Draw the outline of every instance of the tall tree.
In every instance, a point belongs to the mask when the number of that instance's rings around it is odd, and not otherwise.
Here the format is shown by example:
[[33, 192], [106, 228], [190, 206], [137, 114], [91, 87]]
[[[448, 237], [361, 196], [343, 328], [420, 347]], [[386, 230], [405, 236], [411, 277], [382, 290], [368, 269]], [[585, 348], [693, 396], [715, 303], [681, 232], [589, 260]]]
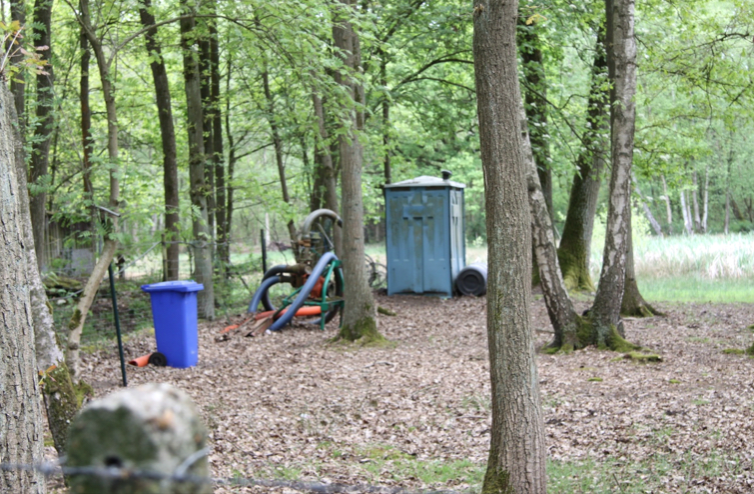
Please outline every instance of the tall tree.
[[595, 330], [593, 335], [596, 344], [614, 346], [619, 343], [622, 324], [620, 317], [621, 302], [625, 285], [626, 253], [630, 237], [630, 192], [635, 124], [636, 60], [636, 45], [634, 37], [634, 0], [606, 0], [608, 52], [608, 65], [611, 83], [611, 153], [612, 167], [606, 235], [602, 267], [598, 289], [592, 309], [592, 318]]
[[[68, 5], [74, 13], [90, 44], [98, 66], [107, 119], [107, 140], [109, 183], [109, 199], [107, 207], [111, 212], [117, 213], [119, 209], [120, 191], [120, 173], [117, 108], [115, 98], [115, 90], [111, 74], [111, 70], [114, 54], [108, 58], [102, 41], [97, 34], [97, 27], [92, 24], [89, 0], [80, 0], [80, 9], [76, 9], [69, 1]], [[66, 362], [75, 383], [79, 380], [79, 366], [80, 340], [86, 318], [100, 284], [114, 256], [117, 245], [118, 217], [109, 213], [104, 221], [106, 233], [102, 251], [87, 281], [68, 325], [69, 332], [67, 345]]]
[[[91, 206], [94, 200], [94, 191], [92, 179], [92, 155], [94, 142], [91, 134], [92, 120], [92, 112], [90, 104], [90, 67], [91, 53], [89, 47], [89, 43], [85, 29], [80, 26], [79, 43], [81, 52], [80, 65], [79, 99], [80, 109], [80, 120], [82, 151], [82, 180], [84, 200]], [[94, 231], [94, 213], [91, 217], [90, 231]]]
[[212, 277], [213, 273], [211, 257], [211, 236], [208, 229], [207, 186], [205, 180], [206, 157], [204, 153], [203, 118], [200, 75], [198, 60], [199, 53], [194, 31], [196, 24], [193, 11], [186, 0], [182, 0], [181, 5], [184, 14], [180, 21], [181, 39], [181, 46], [183, 53], [183, 62], [185, 90], [187, 102], [187, 123], [189, 151], [190, 196], [195, 212], [192, 218], [192, 226], [194, 238], [192, 245], [195, 265], [194, 276], [197, 282], [204, 284], [204, 290], [198, 292], [198, 310], [200, 315], [208, 319], [214, 319], [214, 293]]
[[527, 187], [522, 150], [520, 108], [521, 96], [518, 84], [516, 41], [515, 36], [518, 1], [476, 0], [474, 7], [474, 39], [473, 44], [480, 139], [486, 197], [486, 215], [489, 252], [489, 263], [487, 323], [492, 387], [492, 427], [490, 452], [482, 492], [492, 494], [546, 493], [545, 459], [546, 455], [536, 362], [530, 323], [531, 259], [530, 213], [527, 203]]
[[572, 181], [566, 218], [560, 243], [558, 249], [558, 258], [566, 287], [570, 290], [595, 290], [589, 269], [593, 228], [601, 181], [601, 177], [608, 146], [609, 122], [608, 116], [609, 96], [607, 76], [607, 62], [605, 48], [605, 27], [602, 22], [597, 31], [591, 85], [587, 107], [587, 128], [583, 137], [583, 148], [577, 159], [576, 165], [577, 169]]
[[[54, 121], [54, 102], [53, 71], [52, 66], [48, 65], [45, 71], [37, 75], [37, 90], [36, 117], [39, 123], [35, 129], [32, 144], [30, 172], [30, 181], [38, 186], [31, 198], [31, 215], [36, 253], [38, 258], [38, 265], [42, 270], [46, 264], [46, 247], [45, 243], [46, 221], [46, 195], [45, 191], [49, 165], [49, 153]], [[34, 6], [34, 41], [37, 46], [49, 48], [41, 52], [45, 61], [49, 61], [51, 57], [51, 25], [53, 0], [36, 0]]]
[[[41, 462], [44, 458], [44, 432], [38, 396], [36, 363], [27, 266], [27, 259], [20, 210], [21, 206], [19, 189], [26, 184], [19, 184], [15, 169], [15, 155], [13, 129], [15, 123], [11, 117], [10, 109], [14, 109], [13, 97], [4, 83], [0, 87], [0, 105], [3, 109], [0, 119], [0, 196], [0, 258], [4, 260], [0, 265], [0, 302], [3, 308], [2, 327], [0, 333], [0, 400], [2, 404], [3, 425], [0, 429], [0, 463], [32, 464]], [[0, 491], [11, 493], [45, 493], [45, 477], [37, 470], [0, 471]]]
[[228, 196], [226, 189], [226, 179], [222, 122], [221, 97], [220, 50], [219, 36], [216, 22], [211, 22], [209, 26], [210, 54], [210, 72], [212, 117], [211, 121], [212, 127], [213, 149], [212, 162], [215, 175], [215, 204], [216, 234], [218, 257], [223, 267], [230, 264], [230, 234]]
[[[27, 187], [21, 185], [18, 189], [19, 209], [18, 217], [22, 235], [22, 241], [25, 247], [26, 268], [29, 296], [29, 305], [32, 317], [36, 363], [38, 372], [42, 377], [41, 382], [48, 425], [57, 451], [60, 457], [65, 456], [65, 447], [69, 423], [81, 406], [79, 394], [73, 385], [56, 332], [54, 319], [37, 264], [37, 258], [34, 248]], [[26, 162], [19, 128], [14, 128], [15, 167], [16, 177], [19, 184], [27, 184]], [[15, 121], [15, 110], [11, 118]]]
[[[155, 99], [158, 110], [163, 156], [163, 173], [166, 239], [168, 243], [166, 251], [167, 264], [165, 276], [166, 280], [177, 280], [179, 276], [179, 188], [175, 131], [173, 121], [171, 97], [166, 67], [162, 55], [162, 51], [157, 39], [157, 27], [152, 27], [145, 34], [146, 49], [150, 56], [150, 63], [155, 89]], [[155, 24], [155, 18], [152, 12], [151, 0], [143, 0], [143, 4], [139, 10], [141, 23], [146, 28]]]
[[384, 339], [377, 329], [376, 305], [368, 283], [364, 260], [365, 256], [362, 187], [362, 172], [363, 150], [360, 140], [364, 125], [364, 95], [363, 88], [357, 78], [361, 70], [360, 40], [351, 21], [357, 4], [355, 0], [340, 0], [336, 6], [333, 28], [334, 44], [342, 60], [342, 68], [335, 73], [336, 82], [342, 86], [347, 97], [341, 109], [342, 129], [339, 130], [338, 145], [341, 169], [342, 197], [344, 282], [348, 289], [345, 295], [345, 303], [342, 325], [337, 338], [349, 341], [361, 341], [365, 343]]
[[525, 85], [523, 93], [529, 129], [530, 142], [539, 177], [540, 183], [550, 217], [553, 218], [553, 195], [552, 172], [550, 165], [548, 115], [547, 89], [542, 42], [539, 35], [540, 27], [536, 16], [529, 17], [527, 9], [520, 9], [517, 32], [519, 40], [518, 46], [521, 57], [521, 64]]
[[[289, 191], [284, 160], [283, 143], [280, 133], [275, 106], [275, 100], [271, 90], [269, 69], [266, 57], [263, 61], [262, 76], [262, 82], [266, 104], [266, 115], [270, 126], [274, 147], [275, 157], [280, 183], [283, 202], [290, 205], [291, 201]], [[296, 229], [292, 218], [287, 223], [290, 240], [294, 242], [296, 238]]]

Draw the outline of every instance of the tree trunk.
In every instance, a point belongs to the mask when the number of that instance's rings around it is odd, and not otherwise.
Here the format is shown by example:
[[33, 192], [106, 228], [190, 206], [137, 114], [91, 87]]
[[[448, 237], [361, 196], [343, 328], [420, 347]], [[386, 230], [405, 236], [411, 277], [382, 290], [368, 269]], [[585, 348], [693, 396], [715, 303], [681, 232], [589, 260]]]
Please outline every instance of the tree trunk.
[[668, 191], [667, 184], [666, 180], [664, 175], [661, 175], [661, 181], [662, 179], [664, 198], [666, 207], [667, 223], [667, 231], [668, 235], [672, 235], [672, 210], [670, 198]]
[[[4, 110], [0, 116], [0, 211], [0, 232], [3, 240], [0, 244], [0, 279], [3, 314], [0, 335], [0, 388], [3, 423], [0, 429], [0, 463], [35, 464], [44, 460], [44, 430], [38, 396], [35, 344], [29, 286], [28, 252], [24, 247], [26, 241], [24, 237], [21, 199], [24, 195], [19, 191], [27, 185], [20, 182], [15, 170], [16, 156], [14, 129], [15, 123], [10, 112], [14, 107], [13, 96], [3, 83], [0, 89], [0, 103]], [[0, 491], [10, 493], [45, 493], [45, 478], [40, 472], [29, 470], [0, 471]]]
[[487, 324], [492, 388], [492, 423], [490, 452], [482, 492], [486, 494], [537, 494], [546, 492], [545, 456], [546, 452], [535, 355], [530, 321], [531, 275], [531, 214], [527, 204], [527, 184], [522, 149], [521, 96], [518, 85], [516, 42], [517, 1], [485, 0], [476, 3], [474, 10], [474, 34], [473, 45], [481, 150], [486, 192], [486, 216], [489, 256]]
[[[272, 135], [274, 147], [276, 163], [280, 181], [283, 201], [287, 204], [291, 202], [288, 190], [283, 154], [282, 141], [276, 119], [274, 99], [271, 90], [269, 80], [269, 73], [267, 69], [267, 65], [265, 60], [264, 68], [262, 72], [262, 79], [264, 92], [267, 103], [267, 116]], [[296, 232], [294, 223], [291, 218], [287, 223], [287, 226], [291, 242], [295, 242], [296, 238]]]
[[739, 221], [743, 221], [745, 220], [743, 215], [735, 199], [734, 199], [731, 194], [730, 199], [730, 201], [731, 209], [736, 220]]
[[[84, 28], [80, 26], [79, 41], [81, 52], [80, 69], [79, 97], [81, 116], [80, 120], [82, 151], [82, 177], [83, 195], [85, 202], [88, 202], [91, 209], [89, 231], [94, 232], [96, 227], [95, 222], [96, 216], [93, 208], [94, 194], [91, 172], [92, 168], [91, 158], [93, 151], [93, 140], [91, 135], [92, 117], [90, 102], [90, 77], [89, 73], [91, 56], [88, 39]], [[91, 244], [91, 252], [96, 256], [96, 241]], [[53, 178], [55, 173], [54, 166], [52, 172]], [[53, 149], [53, 155], [57, 154]]]
[[[228, 142], [228, 163], [226, 181], [227, 185], [226, 190], [226, 210], [224, 226], [224, 231], [226, 242], [230, 242], [231, 236], [232, 216], [234, 204], [234, 189], [232, 185], [233, 181], [235, 165], [237, 158], [234, 138], [232, 133], [230, 124], [231, 120], [230, 118], [231, 102], [229, 97], [226, 97], [225, 104], [225, 130]], [[230, 94], [231, 86], [231, 78], [233, 66], [232, 53], [228, 53], [227, 57], [226, 94]]]
[[655, 309], [648, 303], [644, 299], [639, 290], [636, 278], [634, 263], [634, 254], [632, 238], [631, 219], [631, 213], [629, 213], [628, 245], [626, 255], [626, 265], [625, 284], [624, 291], [621, 303], [621, 315], [631, 317], [651, 317], [655, 315], [661, 315], [661, 313]]
[[334, 44], [343, 60], [343, 69], [335, 74], [336, 82], [342, 86], [349, 100], [344, 109], [342, 124], [338, 139], [342, 179], [343, 259], [344, 282], [348, 289], [345, 294], [345, 304], [342, 323], [337, 339], [348, 341], [359, 341], [365, 344], [384, 340], [377, 327], [376, 306], [368, 281], [364, 261], [365, 257], [362, 189], [362, 171], [363, 151], [360, 140], [364, 124], [364, 116], [361, 107], [364, 102], [364, 91], [354, 76], [362, 72], [359, 38], [350, 20], [356, 7], [356, 0], [339, 0], [333, 26], [333, 36]]
[[[634, 185], [634, 189], [642, 206], [644, 212], [654, 231], [657, 236], [664, 237], [661, 226], [654, 216], [651, 210], [644, 199], [641, 193], [635, 174], [632, 173], [632, 181]], [[629, 252], [631, 252], [631, 246], [629, 246]]]
[[699, 191], [699, 187], [697, 173], [696, 168], [693, 172], [693, 188], [691, 192], [693, 201], [694, 225], [694, 229], [697, 233], [702, 231], [701, 222], [700, 210], [698, 198]]
[[[38, 268], [32, 233], [27, 187], [19, 187], [19, 212], [18, 216], [24, 243], [28, 247], [25, 252], [31, 315], [33, 323], [35, 352], [37, 369], [42, 378], [42, 389], [49, 428], [59, 457], [65, 456], [65, 448], [68, 425], [82, 404], [75, 388], [64, 360], [64, 354], [58, 342], [52, 312]], [[19, 129], [14, 128], [15, 150], [15, 171], [19, 184], [26, 184], [26, 165], [24, 157], [23, 146]], [[11, 119], [16, 119], [12, 114]]]
[[549, 348], [567, 351], [582, 347], [579, 341], [577, 332], [581, 321], [566, 290], [565, 284], [561, 274], [551, 220], [547, 210], [545, 198], [542, 192], [536, 165], [530, 143], [525, 111], [522, 104], [520, 110], [522, 138], [522, 157], [526, 173], [529, 204], [531, 215], [531, 232], [533, 252], [535, 256], [539, 279], [551, 323], [555, 333], [555, 338]]
[[202, 26], [194, 32], [199, 32], [199, 68], [200, 90], [202, 105], [203, 129], [204, 170], [206, 187], [207, 217], [207, 228], [212, 242], [210, 249], [214, 255], [215, 247], [216, 213], [215, 182], [213, 124], [212, 88], [211, 79], [211, 52], [210, 39], [208, 33], [208, 23], [204, 22]]
[[213, 152], [212, 161], [215, 173], [215, 210], [218, 258], [225, 274], [225, 267], [230, 264], [230, 256], [229, 233], [227, 221], [228, 212], [225, 173], [223, 132], [222, 127], [222, 114], [220, 104], [220, 61], [219, 42], [216, 22], [212, 22], [209, 27], [210, 41], [210, 69], [212, 113], [212, 124]]
[[683, 219], [684, 225], [684, 229], [687, 235], [693, 235], [693, 231], [691, 215], [690, 209], [687, 203], [686, 198], [686, 191], [681, 189], [680, 194], [680, 198], [681, 208]]
[[607, 109], [609, 102], [609, 96], [606, 83], [607, 71], [607, 62], [605, 50], [605, 29], [604, 25], [599, 28], [595, 48], [595, 56], [592, 69], [592, 78], [587, 110], [587, 118], [588, 128], [584, 135], [584, 147], [576, 162], [577, 169], [572, 182], [568, 209], [558, 252], [558, 257], [566, 287], [570, 290], [582, 290], [593, 292], [595, 288], [589, 271], [593, 228], [606, 151], [608, 147], [606, 136], [609, 132]]
[[[14, 99], [14, 103], [20, 131], [21, 138], [23, 139], [25, 135], [26, 120], [25, 109], [25, 75], [24, 71], [20, 71], [11, 78], [10, 85], [10, 89]], [[11, 21], [17, 21], [22, 28], [26, 25], [26, 9], [24, 0], [10, 0]], [[24, 55], [19, 49], [10, 59], [10, 63], [17, 66], [22, 62]]]
[[[315, 156], [317, 159], [317, 177], [320, 179], [323, 190], [324, 207], [338, 213], [339, 209], [337, 190], [337, 174], [333, 162], [333, 158], [327, 143], [330, 139], [326, 123], [323, 100], [314, 90], [312, 95], [315, 117], [317, 121], [318, 132], [315, 141]], [[335, 251], [338, 256], [342, 256], [342, 232], [336, 228], [334, 232], [334, 237]]]
[[[392, 184], [391, 152], [390, 147], [391, 143], [390, 100], [387, 93], [382, 96], [382, 118], [383, 150], [384, 154], [383, 165], [384, 184]], [[380, 61], [380, 83], [384, 91], [387, 91], [387, 72], [388, 54], [383, 50], [379, 49]]]
[[608, 22], [607, 37], [609, 43], [607, 51], [609, 72], [613, 85], [611, 95], [611, 147], [612, 167], [607, 225], [602, 269], [597, 292], [591, 313], [594, 330], [592, 336], [595, 344], [616, 349], [624, 342], [620, 312], [625, 283], [626, 255], [630, 233], [630, 183], [635, 125], [636, 47], [634, 36], [634, 0], [606, 0], [606, 9]]
[[553, 194], [552, 173], [550, 165], [548, 117], [548, 105], [546, 100], [547, 88], [539, 30], [536, 20], [528, 24], [525, 16], [520, 13], [518, 17], [517, 33], [520, 39], [518, 45], [521, 58], [521, 66], [526, 84], [524, 91], [524, 99], [526, 116], [529, 127], [529, 140], [542, 191], [550, 218], [553, 224]]
[[[119, 158], [117, 113], [114, 90], [110, 74], [110, 65], [107, 59], [101, 42], [92, 28], [89, 4], [89, 0], [80, 0], [81, 9], [79, 21], [85, 32], [94, 53], [99, 71], [107, 118], [107, 142], [109, 166], [109, 202], [107, 207], [112, 211], [117, 213], [119, 206], [119, 177], [120, 173]], [[80, 340], [86, 318], [100, 284], [113, 258], [117, 244], [115, 235], [118, 230], [118, 217], [109, 216], [103, 221], [106, 233], [102, 252], [89, 277], [68, 325], [69, 332], [67, 346], [66, 363], [75, 384], [79, 379], [79, 350]]]
[[[197, 293], [198, 312], [200, 316], [210, 320], [214, 319], [214, 307], [213, 272], [211, 258], [211, 236], [208, 228], [207, 187], [205, 180], [205, 157], [203, 143], [203, 120], [198, 53], [193, 34], [196, 22], [192, 16], [180, 20], [181, 40], [183, 59], [185, 90], [187, 102], [187, 123], [189, 150], [190, 193], [192, 205], [197, 212], [192, 218], [192, 227], [194, 239], [192, 246], [194, 261], [194, 279], [204, 285], [204, 290]], [[186, 0], [182, 0], [181, 6], [185, 16], [193, 13]]]
[[[176, 139], [173, 121], [171, 97], [166, 67], [162, 55], [161, 48], [157, 40], [157, 27], [148, 31], [145, 36], [146, 48], [152, 59], [150, 66], [153, 77], [161, 136], [163, 156], [163, 171], [165, 218], [165, 226], [167, 246], [166, 253], [167, 267], [165, 275], [165, 280], [177, 280], [179, 276], [179, 186], [177, 160]], [[147, 27], [155, 24], [155, 19], [151, 11], [151, 0], [144, 0], [144, 4], [139, 10], [142, 26]]]
[[[37, 90], [36, 117], [39, 123], [34, 130], [34, 137], [32, 145], [29, 182], [44, 187], [30, 198], [30, 206], [34, 240], [38, 266], [40, 270], [44, 269], [47, 263], [45, 239], [46, 235], [46, 194], [45, 190], [49, 163], [49, 153], [54, 121], [53, 67], [48, 64], [45, 68], [46, 74], [37, 74]], [[51, 47], [51, 34], [52, 0], [36, 0], [34, 6], [34, 42], [36, 46], [46, 46]], [[39, 52], [43, 61], [48, 63], [51, 57], [51, 49]]]
[[706, 234], [708, 231], [708, 218], [709, 196], [709, 168], [705, 165], [705, 177], [703, 195], [703, 213], [701, 223], [702, 232]]

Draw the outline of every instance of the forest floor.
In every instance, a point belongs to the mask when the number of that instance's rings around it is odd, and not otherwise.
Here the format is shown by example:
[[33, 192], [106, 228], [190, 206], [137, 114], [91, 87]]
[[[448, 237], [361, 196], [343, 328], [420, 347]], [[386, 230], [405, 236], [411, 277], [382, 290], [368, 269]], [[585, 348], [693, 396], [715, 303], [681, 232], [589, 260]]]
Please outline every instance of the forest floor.
[[[397, 313], [395, 317], [380, 315], [380, 331], [394, 344], [380, 348], [356, 348], [328, 343], [338, 329], [333, 321], [324, 332], [302, 324], [277, 334], [248, 339], [240, 334], [219, 343], [215, 338], [228, 321], [199, 324], [200, 349], [198, 366], [187, 369], [145, 367], [128, 369], [129, 387], [148, 382], [168, 382], [188, 392], [199, 407], [209, 429], [212, 476], [312, 480], [347, 484], [366, 483], [415, 489], [428, 488], [479, 491], [490, 439], [490, 398], [484, 298], [441, 299], [417, 296], [378, 296], [378, 304]], [[751, 346], [754, 306], [742, 304], [658, 304], [668, 316], [626, 321], [627, 339], [651, 349], [663, 357], [660, 363], [638, 364], [615, 353], [590, 349], [569, 354], [537, 356], [548, 452], [549, 492], [701, 492], [740, 493], [754, 491], [754, 359], [726, 351]], [[120, 388], [120, 369], [116, 350], [83, 355], [84, 376], [99, 396]], [[538, 349], [549, 342], [551, 329], [542, 297], [534, 297], [533, 324]], [[130, 359], [155, 350], [153, 337], [146, 334], [128, 341], [125, 352]], [[250, 488], [216, 487], [215, 492], [251, 492]]]

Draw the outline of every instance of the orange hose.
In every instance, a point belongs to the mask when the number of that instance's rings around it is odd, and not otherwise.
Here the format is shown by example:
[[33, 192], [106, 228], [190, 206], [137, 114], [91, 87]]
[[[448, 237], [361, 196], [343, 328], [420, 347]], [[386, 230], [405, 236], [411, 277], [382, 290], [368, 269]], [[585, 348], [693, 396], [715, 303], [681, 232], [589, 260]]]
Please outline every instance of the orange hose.
[[[323, 312], [320, 306], [304, 306], [299, 309], [294, 316], [310, 316], [319, 315]], [[258, 313], [254, 316], [255, 320], [259, 320], [271, 316], [277, 312], [275, 311], [263, 311], [265, 312]], [[287, 309], [283, 309], [278, 316], [278, 317], [287, 312]]]

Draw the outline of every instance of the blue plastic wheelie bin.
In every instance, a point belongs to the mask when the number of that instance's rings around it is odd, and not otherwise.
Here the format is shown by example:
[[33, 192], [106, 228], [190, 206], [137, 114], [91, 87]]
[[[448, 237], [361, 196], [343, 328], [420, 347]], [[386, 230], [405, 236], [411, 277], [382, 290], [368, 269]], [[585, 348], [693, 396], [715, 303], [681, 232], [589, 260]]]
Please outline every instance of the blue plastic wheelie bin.
[[197, 292], [204, 289], [203, 285], [192, 280], [184, 281], [170, 281], [140, 286], [142, 290], [150, 294], [157, 347], [157, 351], [165, 355], [168, 366], [179, 368], [191, 367], [197, 364], [198, 356]]

